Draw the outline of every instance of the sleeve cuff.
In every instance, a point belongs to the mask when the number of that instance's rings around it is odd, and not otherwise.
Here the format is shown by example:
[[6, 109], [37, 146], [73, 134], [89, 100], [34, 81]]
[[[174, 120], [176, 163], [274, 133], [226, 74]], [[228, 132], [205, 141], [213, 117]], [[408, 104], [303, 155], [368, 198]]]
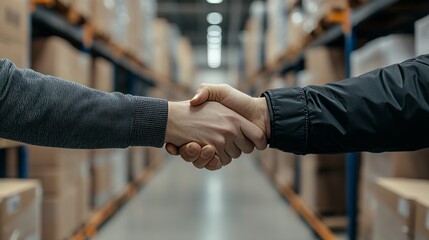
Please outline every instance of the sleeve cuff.
[[164, 143], [168, 114], [168, 102], [163, 99], [152, 98], [146, 97], [133, 97], [135, 102], [132, 124], [130, 140], [130, 146], [143, 146], [162, 147]]
[[302, 88], [283, 88], [279, 89], [274, 89], [268, 90], [263, 94], [266, 98], [270, 115], [271, 131], [271, 137], [269, 140], [270, 147], [279, 149], [283, 151], [290, 152], [297, 154], [306, 154], [308, 150], [308, 108], [306, 103], [305, 94]]

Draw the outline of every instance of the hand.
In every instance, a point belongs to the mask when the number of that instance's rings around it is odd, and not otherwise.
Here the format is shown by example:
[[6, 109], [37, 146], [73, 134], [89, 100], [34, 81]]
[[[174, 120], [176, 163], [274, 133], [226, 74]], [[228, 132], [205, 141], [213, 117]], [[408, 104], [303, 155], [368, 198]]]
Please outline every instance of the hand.
[[[219, 159], [224, 166], [231, 162], [231, 158], [238, 158], [242, 152], [250, 153], [254, 147], [265, 148], [266, 144], [266, 139], [263, 131], [242, 116], [218, 103], [212, 102], [203, 103], [197, 106], [190, 106], [189, 101], [186, 102], [169, 102], [167, 129], [166, 133], [165, 142], [180, 146], [190, 142], [194, 142], [204, 146], [209, 145], [213, 146]], [[206, 167], [199, 165], [202, 163], [195, 161], [194, 165], [198, 167]]]
[[[208, 101], [216, 101], [237, 112], [262, 129], [268, 139], [270, 136], [270, 128], [269, 115], [266, 100], [265, 98], [253, 98], [225, 84], [218, 85], [208, 84], [202, 84], [194, 98], [191, 100], [191, 104], [195, 106]], [[169, 153], [175, 155], [180, 154], [185, 160], [190, 162], [197, 161], [207, 163], [206, 168], [212, 170], [220, 169], [215, 166], [219, 166], [218, 158], [215, 156], [213, 146], [207, 145], [202, 148], [197, 143], [189, 143], [179, 148], [171, 144], [167, 144], [166, 148]]]

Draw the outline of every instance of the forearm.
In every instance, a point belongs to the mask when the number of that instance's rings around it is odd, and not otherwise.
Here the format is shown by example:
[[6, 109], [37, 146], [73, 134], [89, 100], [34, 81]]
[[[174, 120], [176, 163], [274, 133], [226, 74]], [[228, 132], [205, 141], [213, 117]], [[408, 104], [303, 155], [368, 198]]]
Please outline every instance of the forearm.
[[301, 154], [312, 153], [322, 153], [364, 151], [378, 152], [385, 151], [400, 151], [420, 149], [429, 146], [429, 127], [427, 123], [429, 119], [429, 56], [425, 56], [382, 69], [357, 77], [319, 87], [315, 86], [300, 88], [270, 90], [265, 93], [271, 113], [271, 128], [272, 134], [270, 146], [282, 150]]
[[159, 99], [136, 97], [119, 93], [107, 93], [99, 91], [53, 77], [40, 74], [30, 70], [20, 70], [7, 60], [0, 60], [0, 137], [36, 145], [71, 148], [123, 148], [132, 145], [161, 147], [163, 143], [167, 119], [167, 102]]

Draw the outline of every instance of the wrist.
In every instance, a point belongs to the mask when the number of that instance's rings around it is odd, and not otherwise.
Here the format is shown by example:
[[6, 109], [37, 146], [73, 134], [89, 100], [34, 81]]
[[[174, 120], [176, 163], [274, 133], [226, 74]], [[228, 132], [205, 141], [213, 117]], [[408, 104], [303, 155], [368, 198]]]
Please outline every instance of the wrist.
[[261, 98], [256, 98], [256, 99], [260, 121], [263, 125], [262, 131], [263, 130], [265, 134], [267, 139], [269, 139], [271, 136], [270, 116], [269, 114], [267, 102], [265, 97], [259, 97]]
[[169, 101], [168, 104], [168, 116], [167, 121], [166, 132], [165, 136], [164, 143], [175, 143], [176, 135], [177, 126], [176, 128], [177, 123], [176, 120], [178, 118], [177, 113], [178, 103]]

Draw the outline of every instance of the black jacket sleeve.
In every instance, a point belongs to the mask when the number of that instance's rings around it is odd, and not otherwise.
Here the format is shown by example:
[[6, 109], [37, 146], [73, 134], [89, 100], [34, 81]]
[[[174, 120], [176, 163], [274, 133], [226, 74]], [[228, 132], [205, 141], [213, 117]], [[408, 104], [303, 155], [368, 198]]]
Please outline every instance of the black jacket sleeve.
[[69, 148], [124, 148], [130, 146], [150, 146], [159, 147], [163, 145], [167, 121], [168, 105], [166, 100], [126, 95], [119, 93], [106, 93], [54, 77], [43, 75], [28, 69], [19, 69], [8, 60], [0, 60], [0, 138], [8, 139], [36, 145]]
[[332, 153], [366, 151], [372, 152], [393, 151], [409, 151], [429, 147], [429, 55], [425, 55], [365, 74], [361, 76], [321, 86], [310, 86], [302, 88], [287, 88], [268, 90], [264, 94], [267, 100], [271, 118], [271, 132], [270, 147], [298, 154], [317, 153]]

